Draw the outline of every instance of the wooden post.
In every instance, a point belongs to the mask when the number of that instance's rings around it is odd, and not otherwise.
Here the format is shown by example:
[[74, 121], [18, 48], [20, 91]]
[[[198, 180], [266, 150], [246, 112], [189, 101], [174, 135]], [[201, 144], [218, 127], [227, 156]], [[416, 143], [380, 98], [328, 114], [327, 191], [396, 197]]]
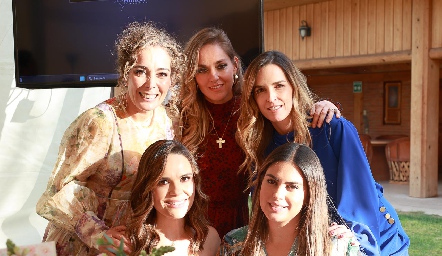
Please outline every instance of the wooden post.
[[363, 105], [362, 107], [363, 97], [363, 93], [361, 92], [359, 93], [353, 93], [354, 97], [354, 107], [353, 111], [354, 111], [353, 123], [355, 127], [359, 133], [363, 133], [362, 119]]
[[410, 180], [409, 196], [414, 197], [421, 197], [421, 198], [437, 196], [438, 178], [438, 144], [439, 88], [439, 64], [437, 60], [430, 59], [429, 52], [431, 48], [432, 14], [431, 10], [432, 4], [432, 0], [413, 0], [412, 17], [412, 39], [411, 94], [411, 114], [410, 135], [411, 139]]

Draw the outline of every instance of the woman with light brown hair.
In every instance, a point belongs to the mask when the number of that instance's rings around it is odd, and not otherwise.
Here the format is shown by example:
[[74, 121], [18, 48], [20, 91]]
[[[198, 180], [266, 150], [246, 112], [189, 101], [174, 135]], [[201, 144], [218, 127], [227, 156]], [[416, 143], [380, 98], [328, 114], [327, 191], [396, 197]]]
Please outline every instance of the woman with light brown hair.
[[[236, 142], [235, 136], [241, 103], [241, 93], [243, 82], [243, 69], [241, 59], [234, 49], [227, 35], [222, 29], [212, 27], [200, 30], [187, 42], [184, 52], [187, 58], [186, 65], [181, 86], [180, 103], [181, 108], [182, 142], [197, 158], [198, 165], [201, 171], [203, 191], [209, 196], [209, 219], [221, 236], [233, 229], [248, 224], [248, 194], [246, 190], [248, 179], [248, 172], [239, 172], [239, 166], [244, 160], [244, 154]], [[337, 107], [324, 100], [318, 103], [311, 112], [315, 120], [312, 125], [321, 125], [327, 116], [327, 121], [333, 116], [327, 110]]]
[[242, 98], [243, 105], [238, 122], [238, 143], [245, 152], [246, 157], [242, 167], [249, 170], [254, 171], [253, 167], [261, 165], [266, 156], [280, 145], [294, 143], [306, 144], [314, 150], [322, 164], [327, 184], [327, 190], [332, 202], [348, 226], [355, 234], [366, 254], [371, 255], [407, 255], [410, 241], [402, 227], [398, 215], [394, 208], [383, 196], [383, 188], [373, 178], [369, 164], [356, 129], [353, 124], [344, 118], [333, 118], [330, 123], [326, 123], [320, 128], [315, 128], [310, 125], [311, 117], [307, 114], [313, 104], [314, 96], [308, 87], [306, 78], [289, 57], [279, 51], [268, 51], [255, 58], [249, 66], [246, 72]]

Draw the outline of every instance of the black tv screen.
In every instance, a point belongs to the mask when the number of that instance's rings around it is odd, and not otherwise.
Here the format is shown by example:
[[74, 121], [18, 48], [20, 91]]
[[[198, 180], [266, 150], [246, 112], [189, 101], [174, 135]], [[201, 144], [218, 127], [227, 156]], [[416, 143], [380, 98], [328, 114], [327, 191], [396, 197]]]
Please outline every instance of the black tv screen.
[[83, 0], [12, 0], [14, 36], [14, 49], [16, 80], [16, 87], [35, 89], [44, 88], [92, 87], [116, 85], [117, 74], [115, 64], [116, 57], [114, 44], [118, 34], [132, 21], [154, 21], [173, 35], [183, 44], [199, 29], [210, 26], [215, 26], [223, 29], [230, 38], [235, 49], [242, 58], [245, 66], [263, 50], [262, 15], [262, 0], [108, 0], [87, 1]]

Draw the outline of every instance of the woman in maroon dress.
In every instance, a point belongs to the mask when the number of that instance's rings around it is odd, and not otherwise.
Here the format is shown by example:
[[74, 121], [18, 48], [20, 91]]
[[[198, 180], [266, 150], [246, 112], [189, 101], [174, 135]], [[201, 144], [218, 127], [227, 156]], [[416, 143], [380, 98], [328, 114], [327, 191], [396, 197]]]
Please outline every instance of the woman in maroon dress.
[[181, 122], [183, 126], [182, 137], [182, 142], [197, 158], [198, 165], [201, 170], [202, 184], [202, 189], [209, 197], [209, 219], [217, 230], [221, 237], [233, 228], [248, 224], [248, 192], [244, 191], [247, 183], [247, 173], [238, 173], [238, 168], [245, 158], [235, 139], [236, 126], [239, 112], [242, 77], [241, 62], [224, 31], [214, 28], [207, 28], [198, 32], [190, 39], [185, 48], [185, 53], [188, 59], [181, 90]]
[[[188, 42], [184, 52], [187, 57], [187, 61], [181, 86], [181, 115], [180, 122], [183, 128], [181, 141], [196, 157], [201, 172], [203, 192], [209, 196], [209, 204], [208, 215], [209, 219], [221, 237], [231, 230], [248, 224], [248, 197], [249, 193], [246, 189], [248, 178], [248, 173], [239, 171], [239, 166], [245, 161], [243, 152], [236, 142], [235, 136], [239, 114], [241, 92], [243, 77], [243, 72], [240, 58], [233, 48], [229, 39], [223, 30], [216, 28], [205, 28], [196, 33]], [[316, 109], [310, 114], [314, 114], [314, 125], [320, 126], [326, 117], [328, 121], [332, 118], [334, 112], [327, 113], [329, 109], [337, 107], [327, 101], [323, 101], [316, 104]]]

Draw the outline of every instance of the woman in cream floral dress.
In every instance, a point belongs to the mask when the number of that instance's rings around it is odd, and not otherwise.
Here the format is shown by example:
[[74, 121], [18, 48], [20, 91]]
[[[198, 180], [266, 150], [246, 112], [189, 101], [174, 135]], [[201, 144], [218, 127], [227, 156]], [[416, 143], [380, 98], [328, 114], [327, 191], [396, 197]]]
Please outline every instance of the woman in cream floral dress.
[[[58, 159], [49, 180], [46, 190], [37, 203], [37, 213], [49, 221], [43, 241], [56, 241], [57, 255], [96, 255], [102, 252], [110, 253], [103, 247], [98, 246], [97, 240], [106, 234], [116, 242], [123, 238], [128, 214], [130, 214], [128, 202], [141, 155], [148, 146], [157, 140], [173, 138], [173, 121], [169, 116], [177, 116], [177, 113], [173, 113], [174, 97], [173, 91], [166, 107], [162, 104], [172, 85], [180, 80], [181, 68], [184, 59], [179, 44], [163, 30], [150, 23], [133, 22], [123, 31], [116, 43], [118, 55], [117, 63], [119, 75], [118, 86], [122, 87], [121, 95], [103, 102], [81, 114], [66, 130], [60, 146]], [[126, 253], [131, 250], [127, 243], [125, 247]]]

